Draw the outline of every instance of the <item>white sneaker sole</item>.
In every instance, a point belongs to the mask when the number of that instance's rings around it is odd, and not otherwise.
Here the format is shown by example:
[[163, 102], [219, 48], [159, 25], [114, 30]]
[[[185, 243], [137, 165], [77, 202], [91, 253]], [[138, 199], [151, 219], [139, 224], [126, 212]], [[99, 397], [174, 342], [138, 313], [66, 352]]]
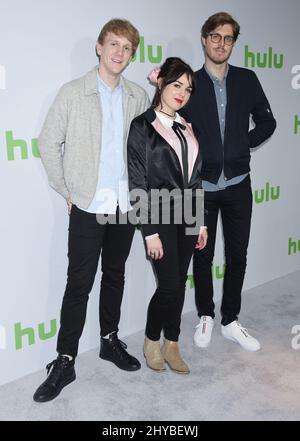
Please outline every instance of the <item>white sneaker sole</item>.
[[194, 345], [200, 348], [205, 348], [209, 347], [209, 346], [211, 342], [210, 341], [205, 343], [201, 343], [197, 342], [194, 340]]
[[225, 334], [222, 334], [224, 338], [225, 338], [234, 342], [238, 344], [244, 349], [250, 352], [255, 352], [261, 349], [261, 348], [260, 344], [259, 347], [255, 348], [253, 348], [247, 347], [243, 345], [236, 339], [232, 337], [224, 335]]

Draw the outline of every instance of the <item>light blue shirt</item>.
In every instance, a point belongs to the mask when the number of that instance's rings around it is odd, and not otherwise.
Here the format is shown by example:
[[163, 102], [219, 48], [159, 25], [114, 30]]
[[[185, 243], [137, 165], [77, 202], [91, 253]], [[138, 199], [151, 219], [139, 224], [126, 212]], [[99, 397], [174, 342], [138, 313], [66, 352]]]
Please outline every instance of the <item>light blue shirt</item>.
[[[227, 100], [226, 85], [226, 80], [229, 68], [228, 64], [225, 73], [224, 77], [221, 81], [216, 77], [207, 69], [206, 65], [204, 65], [206, 71], [213, 83], [214, 87], [218, 112], [219, 123], [222, 142], [224, 151], [224, 144], [225, 122]], [[202, 183], [203, 189], [206, 191], [215, 191], [224, 190], [226, 187], [240, 183], [248, 174], [248, 173], [238, 176], [232, 178], [228, 180], [224, 175], [224, 170], [223, 168], [218, 181], [216, 184], [203, 180]]]
[[85, 211], [92, 213], [115, 214], [118, 204], [122, 213], [126, 212], [130, 209], [128, 189], [128, 180], [126, 176], [126, 167], [124, 159], [123, 144], [124, 129], [123, 124], [123, 108], [122, 91], [123, 93], [122, 79], [116, 88], [112, 90], [98, 75], [98, 84], [99, 96], [102, 112], [102, 127], [101, 150], [97, 188], [93, 199], [90, 205]]

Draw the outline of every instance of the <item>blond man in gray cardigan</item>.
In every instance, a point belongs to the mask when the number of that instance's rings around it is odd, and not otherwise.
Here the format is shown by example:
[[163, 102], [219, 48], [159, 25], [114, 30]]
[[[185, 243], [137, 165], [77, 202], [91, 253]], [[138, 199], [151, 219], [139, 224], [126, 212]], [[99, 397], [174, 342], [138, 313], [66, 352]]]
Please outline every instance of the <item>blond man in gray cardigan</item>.
[[60, 328], [57, 343], [58, 358], [47, 365], [48, 376], [34, 394], [34, 401], [45, 402], [54, 399], [66, 385], [74, 381], [76, 377], [74, 365], [78, 350], [79, 341], [85, 322], [88, 297], [93, 285], [101, 253], [102, 269], [99, 314], [101, 332], [100, 357], [113, 363], [123, 370], [134, 371], [140, 368], [140, 362], [127, 352], [125, 343], [119, 340], [117, 335], [124, 284], [125, 263], [129, 254], [134, 232], [134, 225], [124, 221], [130, 208], [128, 189], [126, 154], [127, 137], [131, 120], [149, 108], [149, 100], [145, 91], [138, 85], [125, 79], [122, 75], [135, 53], [139, 42], [139, 33], [131, 23], [122, 19], [112, 19], [102, 29], [96, 42], [96, 53], [99, 59], [99, 65], [84, 76], [68, 83], [62, 87], [48, 113], [39, 138], [41, 158], [51, 186], [67, 200], [70, 217], [68, 249], [69, 264], [67, 284], [62, 303]]

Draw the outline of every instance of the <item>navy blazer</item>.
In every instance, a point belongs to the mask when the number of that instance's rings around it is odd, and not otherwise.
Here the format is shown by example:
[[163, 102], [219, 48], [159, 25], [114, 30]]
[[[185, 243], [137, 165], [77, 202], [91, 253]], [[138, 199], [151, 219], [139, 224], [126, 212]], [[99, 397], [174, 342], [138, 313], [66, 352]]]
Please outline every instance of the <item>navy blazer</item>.
[[[214, 86], [204, 67], [195, 73], [196, 88], [187, 105], [180, 112], [187, 121], [191, 122], [201, 148], [203, 163], [201, 174], [202, 179], [216, 184], [223, 168], [226, 178], [230, 179], [236, 176], [241, 175], [250, 171], [250, 149], [259, 145], [271, 136], [277, 126], [269, 104], [261, 85], [255, 73], [251, 70], [230, 65], [226, 80], [227, 101], [225, 123], [224, 147], [222, 143]], [[250, 115], [255, 123], [255, 127], [249, 131], [249, 121]]]

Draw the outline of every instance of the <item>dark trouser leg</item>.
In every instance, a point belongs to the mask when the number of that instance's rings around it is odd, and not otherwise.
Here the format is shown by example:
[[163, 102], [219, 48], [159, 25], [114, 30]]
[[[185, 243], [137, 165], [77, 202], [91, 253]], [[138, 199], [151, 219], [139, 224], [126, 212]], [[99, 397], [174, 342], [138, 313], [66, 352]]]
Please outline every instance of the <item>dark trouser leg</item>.
[[229, 187], [224, 194], [221, 210], [225, 248], [226, 265], [225, 270], [223, 290], [223, 296], [221, 308], [222, 318], [222, 323], [224, 326], [237, 319], [241, 306], [241, 295], [247, 260], [247, 251], [249, 240], [252, 209], [252, 195], [250, 177], [248, 177], [238, 185]]
[[69, 260], [67, 284], [63, 300], [61, 312], [61, 323], [60, 330], [58, 335], [57, 348], [58, 353], [71, 355], [75, 358], [77, 354], [79, 341], [85, 322], [88, 297], [93, 285], [106, 226], [99, 225], [94, 214], [87, 213], [73, 206], [70, 216], [68, 251], [68, 256]]
[[102, 253], [102, 275], [100, 295], [99, 315], [100, 319], [101, 337], [110, 333], [118, 330], [124, 286], [125, 276], [125, 264], [129, 254], [135, 229], [135, 226], [128, 223], [126, 224], [111, 224], [107, 226], [107, 230], [104, 237]]
[[221, 192], [205, 192], [205, 208], [208, 213], [206, 217], [206, 225], [208, 228], [208, 241], [206, 247], [202, 250], [195, 250], [193, 260], [193, 272], [195, 287], [195, 301], [199, 318], [203, 315], [211, 316], [213, 319], [215, 315], [214, 310], [213, 292], [212, 263], [214, 256], [215, 243], [219, 208], [219, 197]]
[[164, 253], [164, 257], [160, 260], [153, 261], [153, 265], [157, 278], [157, 288], [149, 304], [146, 329], [146, 336], [152, 340], [159, 340], [162, 329], [166, 338], [172, 341], [178, 341], [180, 330], [181, 315], [184, 302], [185, 286], [187, 275], [189, 265], [198, 236], [185, 236], [185, 226], [179, 225], [159, 225], [159, 234], [163, 245]]

